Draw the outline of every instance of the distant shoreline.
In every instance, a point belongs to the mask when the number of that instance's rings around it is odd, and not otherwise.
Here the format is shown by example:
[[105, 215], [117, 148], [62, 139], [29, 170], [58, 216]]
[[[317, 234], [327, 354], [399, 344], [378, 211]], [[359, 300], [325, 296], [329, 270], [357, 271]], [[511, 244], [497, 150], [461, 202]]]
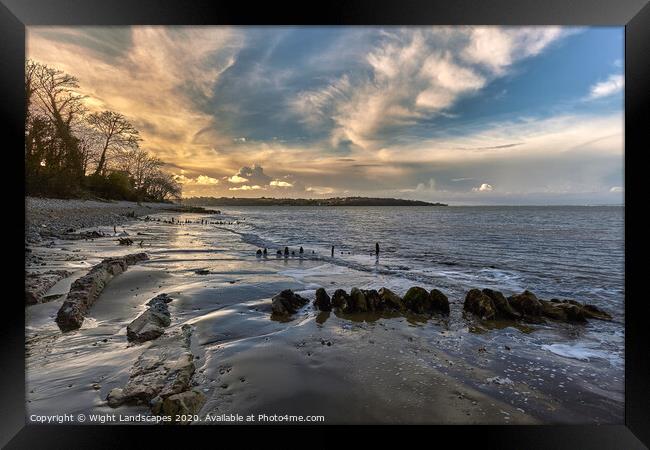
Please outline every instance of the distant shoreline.
[[183, 199], [181, 204], [191, 206], [300, 206], [449, 206], [446, 204], [437, 202], [435, 203], [416, 200], [412, 200], [389, 198], [351, 197], [339, 197], [323, 199], [287, 198], [271, 198], [261, 197], [257, 198], [213, 197], [190, 197], [192, 198]]

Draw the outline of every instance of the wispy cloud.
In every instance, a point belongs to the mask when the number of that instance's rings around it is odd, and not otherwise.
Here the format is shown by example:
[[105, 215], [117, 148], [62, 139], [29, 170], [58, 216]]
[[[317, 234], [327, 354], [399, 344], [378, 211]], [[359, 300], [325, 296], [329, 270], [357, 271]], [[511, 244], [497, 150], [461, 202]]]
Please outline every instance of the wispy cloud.
[[619, 74], [612, 74], [604, 81], [599, 82], [595, 84], [591, 87], [588, 99], [596, 99], [609, 96], [618, 93], [622, 91], [624, 87], [624, 79], [623, 75]]
[[520, 28], [478, 27], [452, 28], [447, 26], [427, 29], [403, 29], [384, 32], [383, 39], [364, 57], [368, 67], [367, 75], [346, 74], [318, 89], [300, 92], [291, 102], [291, 106], [305, 123], [317, 126], [331, 126], [331, 144], [335, 146], [348, 142], [367, 150], [380, 148], [383, 144], [381, 135], [399, 126], [411, 125], [420, 120], [442, 114], [464, 96], [477, 93], [496, 77], [503, 76], [511, 65], [522, 59], [538, 54], [553, 42], [570, 32], [559, 27]]

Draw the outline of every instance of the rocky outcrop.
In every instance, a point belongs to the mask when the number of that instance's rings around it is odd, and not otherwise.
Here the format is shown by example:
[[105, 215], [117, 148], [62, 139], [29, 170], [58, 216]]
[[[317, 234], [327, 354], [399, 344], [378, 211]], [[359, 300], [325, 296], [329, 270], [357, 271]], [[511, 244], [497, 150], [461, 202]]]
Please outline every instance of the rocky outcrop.
[[315, 295], [314, 306], [320, 311], [331, 311], [332, 307], [331, 300], [324, 288], [317, 288]]
[[197, 412], [203, 399], [191, 390], [191, 380], [195, 371], [194, 358], [190, 350], [190, 341], [192, 330], [189, 325], [184, 325], [181, 329], [157, 340], [141, 354], [133, 366], [129, 374], [129, 380], [123, 388], [116, 388], [111, 390], [107, 397], [108, 405], [114, 408], [124, 404], [144, 404], [149, 406], [155, 414], [166, 414], [170, 411], [183, 410]]
[[582, 313], [586, 319], [588, 318], [607, 321], [612, 320], [611, 315], [599, 308], [593, 305], [589, 304], [581, 303], [574, 300], [565, 300], [551, 299], [550, 302], [559, 307], [562, 304], [570, 304], [576, 306], [581, 309]]
[[170, 314], [167, 304], [173, 300], [168, 294], [164, 293], [156, 296], [147, 303], [148, 309], [134, 320], [127, 326], [127, 340], [137, 342], [143, 342], [155, 339], [159, 337], [164, 333], [164, 329], [170, 325], [171, 321]]
[[121, 257], [109, 258], [94, 266], [87, 274], [73, 282], [69, 292], [65, 301], [57, 313], [56, 321], [60, 329], [65, 332], [79, 328], [82, 324], [85, 316], [88, 310], [96, 300], [110, 280], [114, 277], [125, 271], [129, 266], [148, 259], [147, 253], [137, 253]]
[[404, 311], [406, 308], [402, 299], [388, 288], [382, 287], [378, 292], [384, 307], [386, 310], [399, 311]]
[[[472, 289], [466, 293], [463, 307], [465, 311], [476, 315], [485, 320], [522, 320], [529, 323], [544, 323], [546, 319], [571, 323], [586, 322], [589, 317], [603, 320], [611, 320], [611, 315], [595, 306], [574, 301], [553, 299], [549, 301], [542, 300], [528, 290], [506, 298], [501, 292], [490, 289]], [[330, 312], [333, 308], [336, 312], [355, 313], [411, 312], [430, 315], [435, 313], [450, 314], [450, 304], [446, 295], [436, 288], [429, 292], [422, 287], [414, 286], [407, 291], [403, 298], [384, 286], [380, 290], [352, 288], [349, 295], [344, 289], [337, 289], [331, 298], [323, 288], [317, 289], [314, 302], [315, 308], [322, 312]], [[308, 301], [288, 289], [273, 297], [273, 315], [287, 316], [294, 313]]]
[[563, 300], [553, 299], [549, 301], [539, 299], [536, 295], [527, 290], [519, 294], [513, 295], [506, 299], [502, 293], [489, 289], [472, 289], [467, 294], [464, 305], [464, 309], [484, 319], [503, 319], [514, 320], [521, 319], [527, 322], [538, 323], [543, 323], [545, 319], [573, 323], [585, 323], [589, 317], [603, 320], [611, 320], [611, 316], [597, 307], [572, 300]]
[[281, 292], [272, 298], [272, 314], [281, 317], [286, 317], [296, 313], [298, 309], [308, 303], [308, 301], [299, 295], [294, 293], [291, 289], [286, 289]]
[[43, 302], [46, 293], [51, 288], [59, 281], [64, 278], [68, 277], [73, 273], [65, 270], [51, 270], [46, 272], [36, 273], [26, 273], [25, 278], [25, 303], [29, 305]]

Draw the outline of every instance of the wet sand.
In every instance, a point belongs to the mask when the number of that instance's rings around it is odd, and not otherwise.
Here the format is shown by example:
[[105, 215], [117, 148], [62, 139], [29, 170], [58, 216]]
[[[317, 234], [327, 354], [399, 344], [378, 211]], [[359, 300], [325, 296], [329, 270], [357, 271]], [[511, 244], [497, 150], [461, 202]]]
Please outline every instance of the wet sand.
[[[27, 307], [27, 412], [31, 414], [151, 413], [147, 405], [110, 408], [105, 401], [110, 390], [125, 385], [132, 365], [151, 343], [129, 344], [125, 326], [146, 309], [145, 302], [162, 292], [172, 295], [170, 332], [187, 323], [193, 327], [191, 347], [197, 369], [192, 384], [207, 397], [193, 424], [208, 423], [206, 417], [233, 414], [324, 415], [326, 423], [524, 424], [547, 423], [623, 423], [623, 380], [601, 377], [593, 362], [562, 358], [530, 343], [548, 333], [558, 335], [585, 332], [572, 326], [535, 327], [535, 331], [508, 326], [498, 329], [462, 315], [462, 299], [450, 297], [452, 316], [427, 319], [400, 316], [346, 315], [319, 312], [311, 305], [316, 287], [324, 287], [330, 294], [336, 289], [389, 287], [401, 295], [406, 291], [403, 281], [329, 264], [325, 258], [302, 257], [276, 258], [274, 248], [268, 258], [255, 258], [256, 248], [242, 241], [238, 235], [215, 225], [176, 225], [154, 222], [134, 221], [117, 229], [144, 246], [119, 247], [116, 236], [80, 241], [46, 240], [30, 248], [47, 263], [37, 270], [67, 269], [74, 274], [56, 284], [46, 296], [66, 292], [71, 282], [103, 258], [145, 250], [151, 258], [113, 279], [91, 309], [81, 329], [62, 334], [53, 320], [64, 297]], [[271, 296], [290, 288], [311, 301], [287, 322], [271, 320]], [[185, 214], [173, 217], [198, 221], [207, 215]], [[112, 235], [113, 227], [95, 228]], [[208, 269], [206, 276], [195, 273], [196, 269]], [[172, 217], [163, 213], [153, 217]]]

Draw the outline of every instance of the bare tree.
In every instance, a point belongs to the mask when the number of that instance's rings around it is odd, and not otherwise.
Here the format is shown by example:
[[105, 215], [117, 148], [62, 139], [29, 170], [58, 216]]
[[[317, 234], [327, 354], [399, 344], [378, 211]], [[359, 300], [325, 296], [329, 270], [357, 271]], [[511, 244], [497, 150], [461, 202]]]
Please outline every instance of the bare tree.
[[181, 185], [173, 179], [173, 178], [170, 174], [160, 171], [157, 176], [153, 177], [149, 182], [147, 192], [149, 198], [160, 201], [172, 198], [179, 199], [182, 191]]
[[152, 156], [146, 151], [138, 147], [121, 153], [118, 159], [118, 166], [120, 170], [127, 171], [131, 177], [134, 189], [141, 195], [146, 195], [147, 186], [151, 179], [155, 178], [159, 173], [163, 163], [160, 159]]
[[32, 60], [27, 59], [25, 63], [25, 130], [27, 134], [28, 125], [30, 122], [30, 109], [33, 95], [35, 87], [35, 74], [38, 68], [39, 64]]
[[31, 88], [36, 97], [39, 101], [39, 105], [45, 113], [49, 116], [60, 135], [64, 138], [71, 137], [71, 125], [74, 119], [75, 119], [84, 113], [85, 109], [82, 102], [83, 96], [76, 93], [79, 87], [78, 80], [74, 77], [56, 69], [40, 64], [36, 63], [32, 74], [34, 84]]
[[83, 180], [83, 169], [82, 158], [79, 148], [79, 142], [72, 130], [72, 124], [83, 115], [85, 110], [82, 101], [83, 97], [77, 93], [78, 85], [77, 79], [61, 71], [33, 61], [27, 61], [25, 72], [25, 105], [27, 109], [25, 129], [26, 145], [26, 175], [32, 179], [32, 186], [42, 186], [38, 188], [62, 193], [71, 193], [80, 187]]
[[80, 121], [73, 126], [73, 131], [78, 140], [78, 145], [81, 157], [84, 175], [88, 175], [90, 171], [91, 165], [95, 168], [98, 163], [100, 155], [100, 147], [103, 142], [102, 138], [95, 129], [89, 126], [86, 121]]
[[126, 150], [136, 148], [139, 144], [140, 140], [139, 133], [129, 121], [122, 114], [111, 111], [103, 111], [98, 113], [93, 113], [88, 116], [87, 120], [91, 127], [93, 127], [101, 137], [102, 141], [99, 161], [94, 173], [97, 175], [104, 175], [106, 168], [107, 151], [112, 150]]

